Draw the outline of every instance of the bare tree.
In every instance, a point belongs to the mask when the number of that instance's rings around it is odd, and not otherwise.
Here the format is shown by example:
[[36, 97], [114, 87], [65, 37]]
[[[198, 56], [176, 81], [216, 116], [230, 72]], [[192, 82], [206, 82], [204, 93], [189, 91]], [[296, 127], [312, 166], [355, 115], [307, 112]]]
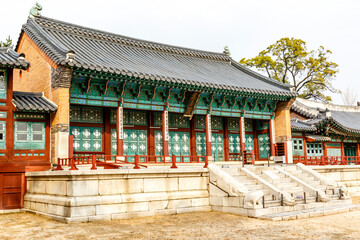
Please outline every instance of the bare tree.
[[344, 92], [343, 90], [342, 95], [343, 103], [348, 106], [352, 106], [357, 105], [357, 97], [358, 99], [356, 92], [352, 89], [350, 89], [349, 86]]

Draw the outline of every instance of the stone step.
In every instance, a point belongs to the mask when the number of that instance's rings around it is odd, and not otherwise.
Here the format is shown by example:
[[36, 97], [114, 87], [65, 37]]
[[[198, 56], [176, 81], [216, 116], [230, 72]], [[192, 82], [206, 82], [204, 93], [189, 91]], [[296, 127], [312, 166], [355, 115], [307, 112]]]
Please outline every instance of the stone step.
[[281, 201], [279, 200], [265, 200], [265, 208], [275, 207], [277, 206], [281, 206]]
[[297, 169], [298, 171], [297, 166], [285, 166], [281, 168], [284, 169], [286, 171], [297, 171]]
[[222, 168], [220, 169], [226, 172], [231, 175], [237, 176], [242, 175], [246, 175], [242, 172], [241, 172], [239, 168]]
[[307, 209], [296, 211], [284, 212], [259, 216], [259, 218], [277, 221], [286, 220], [292, 220], [305, 218], [323, 216], [333, 214], [346, 212], [351, 211], [360, 210], [360, 205], [350, 204], [345, 204], [347, 205], [330, 206], [322, 207]]
[[247, 189], [250, 191], [260, 190], [264, 189], [264, 186], [262, 185], [257, 184], [255, 185], [251, 184], [253, 185], [246, 185]]
[[290, 188], [294, 188], [298, 187], [298, 184], [295, 182], [283, 182], [279, 184], [274, 184], [278, 187], [282, 189]]
[[275, 184], [277, 184], [288, 183], [292, 181], [290, 178], [283, 178], [279, 179], [272, 179], [271, 181]]
[[244, 181], [249, 180], [256, 180], [248, 176], [231, 176], [234, 178], [239, 181], [241, 181], [246, 180]]
[[283, 187], [279, 186], [278, 188], [281, 190], [286, 192], [296, 194], [294, 193], [299, 193], [304, 192], [304, 189], [301, 187], [290, 187], [292, 188]]

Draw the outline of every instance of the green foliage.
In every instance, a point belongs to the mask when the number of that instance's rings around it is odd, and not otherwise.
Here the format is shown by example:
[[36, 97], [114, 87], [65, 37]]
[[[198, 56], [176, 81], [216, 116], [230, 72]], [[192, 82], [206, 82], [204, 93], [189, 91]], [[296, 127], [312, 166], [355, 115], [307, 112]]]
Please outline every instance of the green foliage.
[[267, 73], [268, 76], [281, 82], [290, 84], [294, 86], [300, 97], [307, 99], [319, 100], [325, 102], [331, 102], [331, 96], [326, 96], [324, 92], [328, 90], [334, 93], [339, 93], [340, 91], [335, 89], [332, 85], [332, 81], [338, 72], [338, 65], [335, 63], [328, 60], [332, 52], [321, 46], [316, 50], [308, 51], [306, 46], [306, 42], [300, 39], [288, 38], [282, 38], [259, 53], [256, 57], [248, 59], [244, 58], [240, 60], [240, 63], [250, 67], [254, 67], [259, 70]]
[[223, 52], [226, 56], [230, 56], [231, 54], [231, 53], [228, 46], [226, 46], [228, 45], [224, 46], [224, 48]]
[[5, 42], [0, 41], [0, 47], [11, 47], [12, 43], [12, 40], [9, 35], [8, 37], [5, 41]]

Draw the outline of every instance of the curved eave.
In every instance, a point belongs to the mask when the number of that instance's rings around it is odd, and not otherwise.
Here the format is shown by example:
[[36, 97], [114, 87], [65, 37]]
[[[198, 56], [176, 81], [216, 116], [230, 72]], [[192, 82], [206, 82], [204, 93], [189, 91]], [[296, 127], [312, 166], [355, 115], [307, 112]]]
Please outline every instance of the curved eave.
[[176, 86], [181, 89], [185, 89], [195, 91], [205, 91], [213, 93], [236, 95], [240, 94], [244, 96], [253, 97], [271, 98], [275, 100], [287, 100], [293, 98], [297, 96], [297, 92], [285, 91], [270, 91], [257, 89], [243, 88], [206, 83], [195, 82], [183, 79], [178, 79], [160, 76], [149, 75], [140, 73], [134, 73], [127, 71], [115, 72], [105, 71], [101, 71], [101, 69], [97, 69], [94, 67], [88, 68], [84, 68], [77, 66], [73, 66], [77, 64], [72, 63], [68, 65], [74, 70], [75, 75], [79, 74], [80, 76], [95, 77], [99, 79], [109, 80], [125, 80], [131, 82], [137, 82], [146, 83], [150, 85]]

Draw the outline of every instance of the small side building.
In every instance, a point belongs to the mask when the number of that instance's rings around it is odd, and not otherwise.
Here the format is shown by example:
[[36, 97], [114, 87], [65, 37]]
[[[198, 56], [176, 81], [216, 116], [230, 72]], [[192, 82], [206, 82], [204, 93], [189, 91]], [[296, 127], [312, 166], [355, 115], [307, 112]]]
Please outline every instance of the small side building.
[[46, 170], [50, 168], [50, 117], [48, 113], [56, 111], [57, 106], [44, 97], [42, 93], [14, 92], [13, 89], [14, 69], [17, 69], [18, 78], [21, 78], [23, 73], [26, 72], [30, 65], [25, 59], [25, 55], [17, 53], [10, 48], [0, 48], [0, 209], [7, 209], [20, 208], [22, 204], [22, 198], [25, 192], [25, 180], [24, 173], [28, 171], [35, 171]]
[[[350, 157], [360, 156], [360, 106], [345, 106], [330, 104], [319, 103], [299, 98], [298, 97], [291, 107], [291, 121], [293, 148], [293, 155], [296, 162], [300, 159], [320, 157], [333, 157], [332, 160], [337, 162], [346, 160], [353, 161]], [[342, 157], [349, 157], [347, 158], [340, 158]]]

